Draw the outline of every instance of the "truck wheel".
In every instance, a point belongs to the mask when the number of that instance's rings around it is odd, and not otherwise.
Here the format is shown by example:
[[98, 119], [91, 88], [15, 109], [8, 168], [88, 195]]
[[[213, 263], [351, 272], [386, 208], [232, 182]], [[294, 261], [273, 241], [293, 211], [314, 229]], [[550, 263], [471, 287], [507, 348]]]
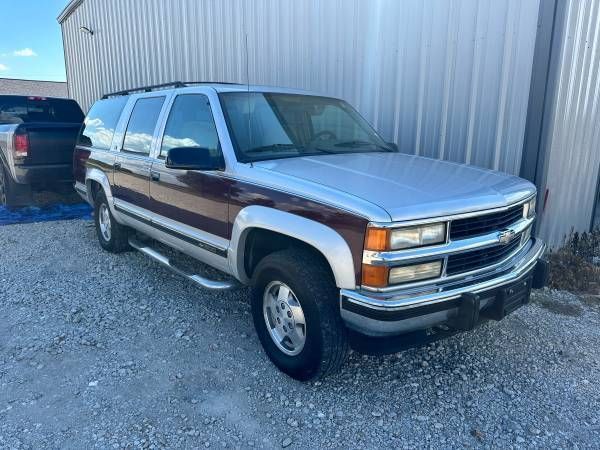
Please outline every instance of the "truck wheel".
[[28, 204], [31, 200], [31, 193], [30, 186], [26, 185], [20, 185], [14, 182], [10, 176], [2, 166], [0, 166], [0, 206], [6, 206], [11, 207]]
[[4, 169], [1, 165], [0, 168], [0, 206], [8, 206], [9, 204], [8, 199], [9, 199], [8, 195], [8, 190], [7, 181], [5, 175]]
[[296, 379], [303, 381], [324, 377], [338, 371], [345, 361], [349, 351], [347, 340], [347, 332], [339, 313], [338, 298], [339, 294], [329, 269], [323, 261], [308, 251], [301, 249], [289, 249], [270, 254], [260, 261], [253, 275], [251, 304], [255, 328], [262, 344], [271, 361], [283, 372]]
[[116, 222], [110, 210], [109, 205], [104, 193], [101, 189], [97, 195], [95, 200], [94, 217], [98, 239], [103, 249], [113, 253], [120, 253], [131, 249], [128, 242], [129, 234], [129, 229], [126, 227]]

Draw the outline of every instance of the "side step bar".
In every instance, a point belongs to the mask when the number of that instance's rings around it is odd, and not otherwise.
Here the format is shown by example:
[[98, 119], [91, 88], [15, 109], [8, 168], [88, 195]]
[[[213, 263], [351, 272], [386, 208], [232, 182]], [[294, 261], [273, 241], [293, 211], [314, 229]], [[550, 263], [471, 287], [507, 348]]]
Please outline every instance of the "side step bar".
[[190, 274], [183, 270], [171, 264], [170, 259], [147, 245], [142, 243], [133, 237], [129, 237], [129, 244], [135, 249], [166, 267], [175, 273], [193, 282], [202, 288], [210, 290], [228, 290], [240, 287], [239, 283], [232, 281], [214, 281], [196, 274]]

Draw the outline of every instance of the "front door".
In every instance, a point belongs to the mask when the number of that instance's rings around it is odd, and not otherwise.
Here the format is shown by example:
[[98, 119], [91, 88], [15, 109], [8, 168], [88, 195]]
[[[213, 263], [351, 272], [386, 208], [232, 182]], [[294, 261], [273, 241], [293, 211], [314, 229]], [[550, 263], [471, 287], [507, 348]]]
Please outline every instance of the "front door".
[[136, 102], [132, 110], [124, 135], [122, 147], [116, 159], [114, 167], [114, 179], [113, 196], [124, 210], [132, 206], [145, 209], [149, 209], [149, 189], [150, 171], [152, 162], [150, 154], [155, 137], [158, 119], [165, 100], [165, 96], [141, 97]]
[[222, 158], [221, 149], [208, 98], [202, 94], [193, 93], [176, 95], [165, 126], [159, 153], [152, 167], [152, 180], [150, 184], [150, 209], [155, 213], [154, 218], [164, 221], [164, 225], [171, 228], [175, 227], [184, 234], [178, 237], [221, 244], [227, 239], [228, 225], [228, 191], [230, 183], [219, 171], [204, 171], [169, 169], [164, 164], [167, 153], [171, 148], [182, 147], [196, 147], [201, 151], [208, 151], [215, 158]]

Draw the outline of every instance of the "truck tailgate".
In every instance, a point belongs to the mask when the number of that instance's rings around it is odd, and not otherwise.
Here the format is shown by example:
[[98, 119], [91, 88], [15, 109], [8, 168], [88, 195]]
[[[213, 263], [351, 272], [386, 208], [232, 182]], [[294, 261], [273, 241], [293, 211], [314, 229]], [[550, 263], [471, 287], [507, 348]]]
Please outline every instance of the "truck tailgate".
[[29, 148], [28, 155], [23, 162], [24, 165], [40, 165], [63, 164], [71, 164], [76, 141], [81, 124], [65, 123], [50, 123], [46, 124], [42, 123], [31, 123], [19, 126], [19, 132], [26, 132], [29, 140]]

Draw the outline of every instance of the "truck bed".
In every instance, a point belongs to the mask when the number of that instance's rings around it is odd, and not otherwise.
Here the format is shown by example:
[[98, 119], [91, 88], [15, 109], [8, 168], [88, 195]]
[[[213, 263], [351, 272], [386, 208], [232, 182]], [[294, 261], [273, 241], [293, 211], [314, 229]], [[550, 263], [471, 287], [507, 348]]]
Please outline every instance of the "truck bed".
[[9, 96], [0, 96], [0, 162], [6, 176], [15, 184], [47, 184], [57, 182], [69, 182], [73, 180], [72, 169], [72, 161], [75, 144], [83, 119], [83, 114], [75, 101], [68, 99], [60, 99], [41, 97]]

